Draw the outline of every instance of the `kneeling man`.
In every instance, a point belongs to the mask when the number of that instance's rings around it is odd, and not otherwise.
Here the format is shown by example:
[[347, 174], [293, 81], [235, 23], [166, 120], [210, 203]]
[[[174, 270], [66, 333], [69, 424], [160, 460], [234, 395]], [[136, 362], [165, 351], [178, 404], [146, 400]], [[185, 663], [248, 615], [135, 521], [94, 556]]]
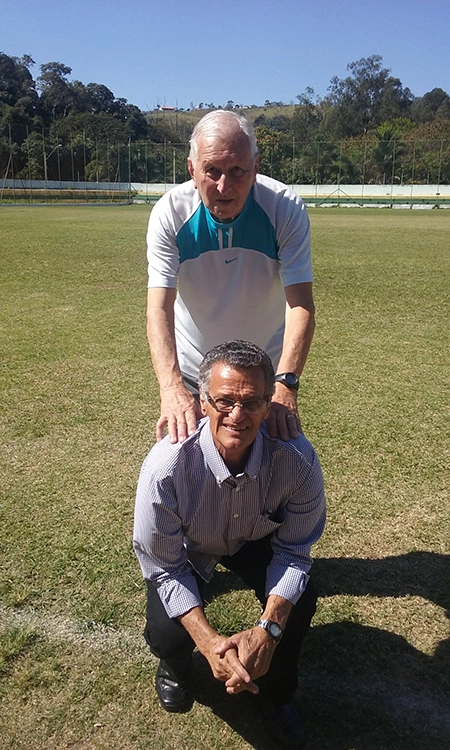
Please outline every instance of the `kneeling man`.
[[[147, 584], [147, 618], [145, 638], [159, 661], [155, 685], [163, 709], [177, 713], [191, 708], [190, 678], [192, 667], [192, 653], [195, 647], [206, 657], [215, 678], [223, 682], [229, 695], [246, 690], [258, 696], [267, 725], [276, 742], [292, 750], [303, 745], [304, 732], [292, 698], [297, 685], [297, 664], [302, 643], [315, 610], [316, 596], [309, 574], [311, 545], [321, 537], [325, 522], [325, 502], [321, 469], [313, 447], [302, 434], [288, 441], [270, 437], [265, 422], [274, 388], [274, 371], [269, 357], [258, 347], [248, 342], [232, 341], [215, 347], [206, 354], [199, 371], [199, 387], [202, 411], [206, 418], [200, 421], [196, 432], [182, 443], [172, 444], [167, 437], [153, 447], [142, 466], [137, 492], [133, 545]], [[261, 616], [253, 627], [225, 638], [209, 625], [203, 606], [205, 589], [218, 563], [239, 575], [256, 594], [262, 606]]]

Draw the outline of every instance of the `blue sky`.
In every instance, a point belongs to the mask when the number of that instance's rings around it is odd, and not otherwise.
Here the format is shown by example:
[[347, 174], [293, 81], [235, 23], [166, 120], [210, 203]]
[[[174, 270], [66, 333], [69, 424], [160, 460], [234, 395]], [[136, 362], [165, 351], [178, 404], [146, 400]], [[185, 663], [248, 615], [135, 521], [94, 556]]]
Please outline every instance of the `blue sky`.
[[104, 84], [118, 97], [122, 97], [144, 110], [163, 104], [186, 108], [201, 101], [223, 106], [230, 99], [239, 104], [263, 104], [266, 99], [290, 103], [310, 85], [318, 96], [325, 96], [332, 76], [345, 77], [347, 64], [373, 54], [382, 55], [384, 65], [417, 97], [438, 86], [450, 94], [450, 0], [221, 0], [17, 0], [0, 0], [0, 51], [13, 56], [31, 55], [37, 64], [31, 70], [36, 79], [42, 63], [58, 61], [72, 68], [70, 79]]

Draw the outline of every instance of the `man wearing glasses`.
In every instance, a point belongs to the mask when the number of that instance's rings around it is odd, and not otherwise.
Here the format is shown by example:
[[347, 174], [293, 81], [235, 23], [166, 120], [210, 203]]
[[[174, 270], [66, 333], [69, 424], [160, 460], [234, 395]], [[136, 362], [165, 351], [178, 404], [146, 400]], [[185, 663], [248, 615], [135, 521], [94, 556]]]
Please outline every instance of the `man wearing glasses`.
[[[185, 712], [192, 706], [191, 680], [193, 651], [196, 646], [207, 660], [215, 678], [225, 683], [226, 691], [232, 695], [247, 690], [257, 697], [268, 729], [279, 745], [295, 750], [304, 743], [304, 731], [292, 698], [297, 686], [297, 664], [302, 643], [316, 608], [316, 595], [309, 576], [311, 545], [321, 537], [325, 522], [325, 501], [321, 468], [314, 450], [303, 434], [285, 441], [270, 436], [265, 421], [274, 389], [274, 370], [269, 356], [254, 344], [236, 340], [215, 347], [205, 355], [199, 371], [199, 389], [203, 418], [194, 434], [181, 443], [171, 443], [168, 436], [154, 446], [142, 466], [137, 492], [133, 543], [147, 586], [147, 622], [144, 636], [159, 661], [155, 686], [163, 709], [173, 712]], [[263, 612], [253, 627], [227, 637], [219, 635], [207, 621], [203, 604], [208, 584], [218, 563], [239, 575], [260, 600]]]
[[265, 350], [271, 358], [278, 376], [268, 416], [269, 433], [286, 440], [297, 435], [300, 425], [297, 408], [298, 379], [305, 365], [314, 331], [314, 307], [312, 289], [309, 219], [302, 199], [284, 184], [258, 173], [258, 153], [251, 124], [235, 112], [215, 110], [201, 119], [193, 130], [188, 165], [191, 180], [170, 190], [157, 202], [150, 216], [147, 237], [148, 276], [147, 331], [153, 364], [160, 388], [161, 410], [156, 429], [157, 440], [161, 439], [167, 426], [171, 442], [182, 441], [195, 432], [197, 419], [201, 416], [197, 395], [198, 368], [205, 353], [220, 342], [237, 338], [252, 341]]

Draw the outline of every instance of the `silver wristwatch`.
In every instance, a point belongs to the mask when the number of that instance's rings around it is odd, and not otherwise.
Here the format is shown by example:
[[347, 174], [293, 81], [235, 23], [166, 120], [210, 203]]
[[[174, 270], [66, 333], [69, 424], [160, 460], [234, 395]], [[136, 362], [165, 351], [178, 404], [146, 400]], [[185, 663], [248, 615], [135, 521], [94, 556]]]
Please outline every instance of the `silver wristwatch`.
[[278, 623], [270, 620], [263, 619], [259, 619], [256, 623], [256, 625], [266, 630], [269, 634], [276, 642], [280, 641], [283, 635], [283, 630]]

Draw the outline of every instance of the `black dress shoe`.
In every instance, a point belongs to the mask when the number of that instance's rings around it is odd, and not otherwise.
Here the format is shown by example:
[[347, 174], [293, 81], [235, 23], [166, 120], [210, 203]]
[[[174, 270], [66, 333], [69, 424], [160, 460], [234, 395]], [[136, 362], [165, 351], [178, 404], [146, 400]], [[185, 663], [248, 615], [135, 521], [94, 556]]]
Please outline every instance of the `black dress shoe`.
[[287, 704], [277, 705], [269, 699], [263, 696], [258, 696], [261, 711], [263, 720], [266, 727], [273, 740], [282, 748], [286, 748], [286, 750], [298, 750], [303, 747], [306, 737], [304, 729], [298, 712], [295, 706], [292, 702]]
[[165, 711], [176, 713], [182, 713], [190, 710], [193, 702], [189, 687], [189, 678], [180, 682], [165, 661], [161, 660], [157, 671], [155, 683], [156, 690], [162, 707]]

